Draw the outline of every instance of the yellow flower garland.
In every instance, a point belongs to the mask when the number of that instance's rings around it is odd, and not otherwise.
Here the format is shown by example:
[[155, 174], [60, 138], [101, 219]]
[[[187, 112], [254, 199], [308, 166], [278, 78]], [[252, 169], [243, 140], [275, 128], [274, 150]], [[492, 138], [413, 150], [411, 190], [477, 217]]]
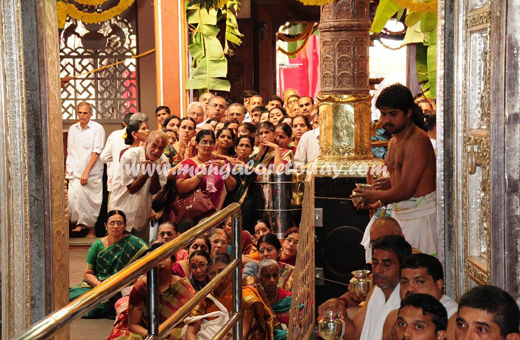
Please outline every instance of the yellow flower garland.
[[393, 1], [400, 7], [406, 8], [409, 11], [413, 12], [428, 13], [428, 12], [432, 13], [437, 12], [437, 1], [434, 1], [430, 3], [426, 3], [417, 1], [409, 0], [391, 0]]
[[92, 6], [96, 6], [101, 5], [109, 0], [75, 0], [76, 3], [84, 5]]
[[[107, 10], [100, 13], [88, 13], [81, 11], [75, 6], [73, 4], [62, 2], [58, 2], [57, 6], [58, 14], [58, 26], [61, 30], [65, 26], [67, 15], [75, 19], [89, 24], [98, 23], [109, 20], [125, 11], [129, 7], [130, 7], [135, 0], [120, 0], [120, 2], [115, 6]], [[92, 3], [96, 2], [100, 2], [102, 0], [91, 0]], [[88, 0], [83, 0], [81, 1], [88, 2]]]

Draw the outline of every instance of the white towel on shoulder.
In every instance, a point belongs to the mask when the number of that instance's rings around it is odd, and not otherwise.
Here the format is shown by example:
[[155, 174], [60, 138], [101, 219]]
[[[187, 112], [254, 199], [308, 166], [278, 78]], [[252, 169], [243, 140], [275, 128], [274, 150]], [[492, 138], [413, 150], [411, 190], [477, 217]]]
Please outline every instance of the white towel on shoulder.
[[369, 300], [360, 340], [374, 340], [381, 339], [382, 337], [384, 323], [388, 314], [392, 311], [400, 307], [400, 285], [398, 284], [395, 288], [387, 301], [383, 292], [379, 287], [376, 286]]

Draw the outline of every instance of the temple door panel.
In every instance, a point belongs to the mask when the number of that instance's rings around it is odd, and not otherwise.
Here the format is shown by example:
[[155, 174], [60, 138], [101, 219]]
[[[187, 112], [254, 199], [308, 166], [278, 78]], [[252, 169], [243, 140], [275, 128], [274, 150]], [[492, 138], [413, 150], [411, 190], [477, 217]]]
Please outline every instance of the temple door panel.
[[[446, 264], [448, 291], [458, 297], [475, 285], [492, 284], [501, 287], [518, 296], [518, 221], [511, 223], [511, 216], [518, 216], [518, 103], [508, 104], [509, 99], [518, 102], [518, 86], [516, 78], [507, 77], [512, 68], [518, 70], [518, 50], [515, 37], [511, 38], [516, 28], [508, 12], [519, 6], [510, 1], [472, 0], [457, 0], [452, 3], [446, 0], [440, 4], [446, 10], [440, 14], [440, 50], [443, 55], [438, 66], [440, 74], [440, 105], [442, 150], [438, 156], [439, 184], [439, 223], [444, 226], [445, 243], [443, 257]], [[506, 58], [507, 53], [513, 58]]]

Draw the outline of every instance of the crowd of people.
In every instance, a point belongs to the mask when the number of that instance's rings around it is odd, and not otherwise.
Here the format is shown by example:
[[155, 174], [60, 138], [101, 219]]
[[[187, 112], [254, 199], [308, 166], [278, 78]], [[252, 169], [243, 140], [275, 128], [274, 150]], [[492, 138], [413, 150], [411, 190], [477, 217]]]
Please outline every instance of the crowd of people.
[[[319, 121], [318, 104], [311, 97], [300, 97], [294, 89], [287, 89], [282, 97], [272, 96], [266, 100], [253, 91], [245, 91], [241, 103], [230, 103], [224, 98], [208, 93], [200, 95], [199, 100], [190, 104], [182, 118], [163, 105], [156, 109], [158, 130], [150, 131], [147, 116], [141, 113], [127, 114], [123, 119], [123, 128], [112, 133], [105, 142], [104, 128], [92, 120], [92, 106], [84, 101], [77, 106], [78, 122], [69, 129], [66, 160], [71, 236], [93, 236], [93, 227], [99, 215], [103, 197], [102, 188], [103, 163], [107, 163], [108, 211], [104, 219], [107, 235], [94, 243], [88, 253], [85, 280], [69, 290], [71, 300], [98, 285], [145, 253], [173, 240], [203, 219], [233, 202], [240, 203], [242, 211], [243, 314], [243, 336], [248, 339], [283, 339], [286, 335], [292, 299], [299, 230], [294, 224], [276, 228], [287, 231], [281, 240], [274, 234], [271, 221], [258, 214], [254, 185], [257, 171], [280, 171], [304, 166], [319, 156]], [[366, 249], [366, 260], [372, 264], [374, 287], [367, 297], [356, 296], [350, 289], [343, 297], [325, 302], [319, 309], [321, 315], [327, 308], [342, 316], [346, 323], [345, 339], [406, 339], [418, 316], [417, 309], [422, 309], [424, 327], [434, 331], [435, 338], [462, 339], [463, 333], [473, 331], [477, 314], [463, 311], [481, 306], [461, 301], [459, 307], [443, 293], [442, 267], [436, 258], [435, 193], [435, 116], [432, 102], [413, 98], [409, 90], [401, 85], [391, 85], [379, 95], [375, 105], [381, 112], [374, 140], [389, 140], [388, 147], [373, 150], [374, 156], [385, 158], [389, 176], [373, 175], [371, 188], [355, 190], [352, 197], [359, 198], [356, 208], [377, 210], [367, 227], [362, 243]], [[203, 288], [230, 263], [233, 224], [231, 218], [158, 265], [160, 294], [159, 319], [164, 321]], [[117, 318], [109, 339], [143, 338], [147, 337], [146, 277], [142, 277], [130, 287], [85, 316]], [[232, 306], [232, 285], [230, 276], [217, 286], [169, 336], [174, 339], [211, 339], [228, 319]], [[500, 295], [492, 286], [493, 294]]]

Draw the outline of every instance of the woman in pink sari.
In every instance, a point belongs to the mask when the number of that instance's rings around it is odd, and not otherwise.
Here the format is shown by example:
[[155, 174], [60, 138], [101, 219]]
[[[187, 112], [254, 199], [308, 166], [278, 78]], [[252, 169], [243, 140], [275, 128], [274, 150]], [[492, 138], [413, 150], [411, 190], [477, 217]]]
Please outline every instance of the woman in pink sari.
[[198, 152], [196, 156], [185, 160], [181, 163], [177, 172], [177, 189], [180, 194], [187, 194], [198, 189], [207, 192], [216, 210], [220, 210], [222, 208], [226, 192], [234, 189], [236, 185], [235, 179], [229, 175], [229, 166], [226, 162], [212, 159], [212, 154], [216, 141], [214, 133], [209, 130], [202, 130], [197, 133], [196, 138], [197, 148]]

